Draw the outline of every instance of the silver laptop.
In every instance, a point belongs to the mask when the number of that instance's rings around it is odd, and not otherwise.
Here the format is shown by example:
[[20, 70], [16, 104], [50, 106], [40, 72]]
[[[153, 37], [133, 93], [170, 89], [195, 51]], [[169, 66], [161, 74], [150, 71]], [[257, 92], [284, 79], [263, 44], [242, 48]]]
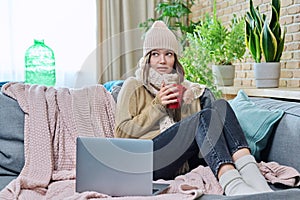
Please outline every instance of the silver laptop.
[[76, 192], [93, 191], [110, 195], [111, 196], [142, 196], [159, 194], [169, 186], [168, 184], [163, 184], [153, 183], [153, 141], [151, 140], [112, 138], [82, 137], [78, 137], [77, 140], [76, 165]]

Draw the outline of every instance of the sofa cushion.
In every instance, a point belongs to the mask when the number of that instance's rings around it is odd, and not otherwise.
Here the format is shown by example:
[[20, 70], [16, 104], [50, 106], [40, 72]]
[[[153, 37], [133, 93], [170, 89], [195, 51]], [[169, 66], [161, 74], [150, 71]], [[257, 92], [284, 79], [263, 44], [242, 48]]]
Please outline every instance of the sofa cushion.
[[124, 81], [125, 80], [115, 80], [113, 81], [109, 81], [103, 84], [103, 85], [106, 89], [107, 91], [112, 92], [113, 88], [116, 86], [122, 86], [122, 85]]
[[264, 161], [274, 161], [280, 164], [291, 166], [300, 171], [299, 147], [300, 141], [300, 134], [299, 130], [300, 124], [300, 102], [293, 102], [274, 99], [262, 98], [250, 98], [254, 103], [260, 107], [268, 109], [275, 110], [279, 109], [284, 111], [285, 113], [274, 130], [271, 137], [270, 136], [270, 141], [267, 147], [263, 153]]
[[278, 109], [276, 110], [271, 110], [263, 108], [258, 107], [247, 95], [243, 90], [240, 90], [237, 95], [234, 99], [229, 101], [229, 102], [233, 109], [243, 130], [252, 153], [258, 161], [261, 159], [260, 154], [262, 150], [266, 147], [267, 143], [273, 128], [275, 124], [282, 116], [284, 112]]
[[16, 101], [0, 92], [0, 114], [1, 118], [0, 123], [0, 176], [0, 189], [19, 174], [23, 167], [24, 163], [24, 144], [23, 146], [24, 138], [24, 112], [20, 109], [19, 105]]

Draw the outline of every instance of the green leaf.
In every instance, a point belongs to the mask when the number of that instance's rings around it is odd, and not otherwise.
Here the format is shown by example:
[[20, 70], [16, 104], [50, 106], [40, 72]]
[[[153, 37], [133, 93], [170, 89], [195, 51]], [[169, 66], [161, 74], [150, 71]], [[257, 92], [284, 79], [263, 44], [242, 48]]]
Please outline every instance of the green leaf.
[[259, 38], [255, 31], [251, 31], [253, 32], [250, 32], [249, 39], [249, 47], [248, 47], [252, 56], [255, 61], [256, 62], [260, 62], [260, 53], [259, 42]]
[[255, 22], [255, 26], [256, 26], [259, 32], [261, 32], [264, 20], [263, 19], [263, 18], [260, 13], [258, 9], [256, 9], [255, 12], [255, 17], [256, 15], [254, 22]]
[[249, 11], [248, 13], [247, 11], [246, 16], [246, 20], [249, 24], [253, 23], [253, 21], [252, 23], [253, 19]]
[[278, 23], [277, 22], [275, 26], [272, 30], [270, 26], [270, 28], [272, 32], [274, 35], [274, 36], [276, 39], [277, 44], [279, 44], [281, 39], [281, 33], [282, 35], [280, 24]]
[[276, 39], [269, 26], [267, 20], [266, 20], [264, 24], [263, 30], [260, 37], [261, 37], [261, 44], [262, 52], [264, 56], [266, 62], [274, 62], [277, 50], [277, 43]]
[[251, 24], [254, 23], [254, 25], [259, 31], [259, 33], [262, 29], [263, 23], [264, 22], [263, 18], [260, 13], [259, 10], [259, 8], [258, 7], [254, 8], [253, 3], [253, 2], [254, 1], [250, 0], [250, 12], [251, 18], [252, 18], [254, 22], [251, 22]]
[[260, 42], [260, 38], [258, 32], [257, 34], [257, 29], [255, 29], [254, 33], [255, 45], [256, 51], [255, 60], [256, 62], [260, 62], [261, 60], [261, 53]]
[[272, 5], [271, 20], [270, 25], [270, 29], [273, 30], [277, 25], [278, 23], [279, 25], [279, 15], [275, 7]]
[[251, 18], [255, 20], [256, 21], [257, 20], [256, 17], [256, 13], [255, 9], [253, 5], [253, 1], [251, 0], [250, 1], [250, 12]]
[[282, 54], [284, 47], [285, 40], [285, 36], [287, 29], [286, 31], [286, 27], [285, 27], [282, 38], [280, 40], [278, 43], [278, 48], [276, 54], [275, 60], [273, 61], [278, 62], [279, 62], [282, 55]]
[[249, 22], [245, 20], [245, 40], [247, 48], [249, 48], [249, 41], [250, 37], [251, 29]]
[[273, 6], [276, 11], [278, 18], [280, 15], [280, 10], [281, 4], [280, 0], [272, 0], [272, 8]]

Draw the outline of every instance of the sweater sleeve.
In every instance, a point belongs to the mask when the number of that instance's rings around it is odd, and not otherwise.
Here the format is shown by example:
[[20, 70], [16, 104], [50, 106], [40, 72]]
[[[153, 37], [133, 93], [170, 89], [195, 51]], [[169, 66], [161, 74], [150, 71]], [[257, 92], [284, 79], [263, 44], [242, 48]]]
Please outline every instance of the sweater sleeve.
[[143, 86], [143, 85], [134, 78], [128, 78], [124, 83], [119, 94], [117, 103], [116, 114], [116, 120], [115, 133], [116, 137], [135, 138], [139, 138], [152, 139], [160, 133], [159, 124], [159, 120], [163, 117], [167, 115], [165, 107], [161, 103], [158, 99], [150, 95], [150, 94]]

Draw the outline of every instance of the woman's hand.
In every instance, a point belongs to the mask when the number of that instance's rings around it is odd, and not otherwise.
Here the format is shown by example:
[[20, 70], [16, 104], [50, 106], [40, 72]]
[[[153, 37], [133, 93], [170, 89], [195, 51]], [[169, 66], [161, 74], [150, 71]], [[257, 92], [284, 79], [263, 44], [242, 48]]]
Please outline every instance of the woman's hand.
[[157, 93], [157, 97], [160, 101], [163, 106], [167, 106], [168, 104], [175, 103], [178, 101], [177, 98], [179, 95], [179, 91], [177, 86], [175, 85], [177, 84], [172, 84], [166, 85], [163, 83], [159, 92]]

